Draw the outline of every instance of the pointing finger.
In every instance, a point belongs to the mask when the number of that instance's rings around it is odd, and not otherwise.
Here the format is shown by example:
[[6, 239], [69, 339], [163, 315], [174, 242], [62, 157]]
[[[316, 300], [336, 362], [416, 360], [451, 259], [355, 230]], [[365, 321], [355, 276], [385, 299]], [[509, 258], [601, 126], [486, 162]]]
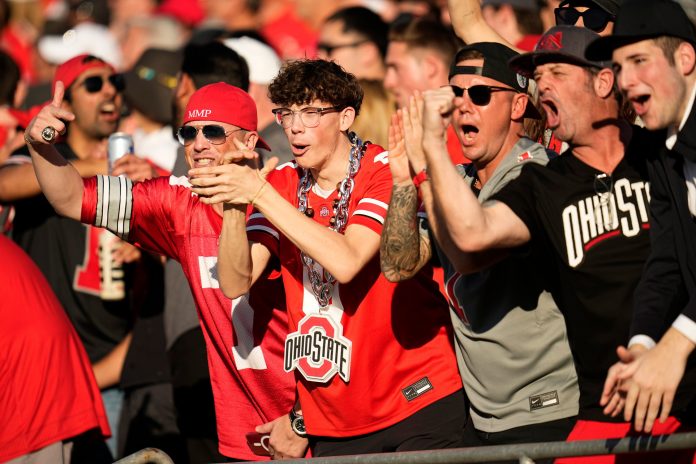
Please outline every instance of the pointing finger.
[[64, 96], [64, 89], [65, 91], [64, 85], [62, 81], [57, 81], [55, 86], [53, 98], [52, 103], [53, 106], [60, 107], [62, 103]]

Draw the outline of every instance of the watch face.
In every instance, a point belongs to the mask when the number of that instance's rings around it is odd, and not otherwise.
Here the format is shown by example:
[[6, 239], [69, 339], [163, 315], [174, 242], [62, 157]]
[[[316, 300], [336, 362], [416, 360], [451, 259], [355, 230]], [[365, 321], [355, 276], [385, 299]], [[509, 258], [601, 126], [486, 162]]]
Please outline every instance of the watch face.
[[306, 435], [306, 430], [304, 421], [303, 417], [297, 417], [292, 421], [291, 425], [295, 433], [302, 436]]

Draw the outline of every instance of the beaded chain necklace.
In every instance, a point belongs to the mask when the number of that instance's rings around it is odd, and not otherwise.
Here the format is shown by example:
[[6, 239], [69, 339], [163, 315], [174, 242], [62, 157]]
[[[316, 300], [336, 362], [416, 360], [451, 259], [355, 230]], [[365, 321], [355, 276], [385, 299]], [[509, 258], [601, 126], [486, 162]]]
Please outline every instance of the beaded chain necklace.
[[[349, 132], [348, 136], [352, 146], [350, 152], [346, 177], [338, 184], [338, 199], [334, 201], [333, 210], [334, 215], [331, 219], [329, 229], [342, 234], [348, 221], [348, 205], [354, 186], [354, 178], [360, 168], [360, 164], [367, 146], [354, 132]], [[307, 270], [312, 290], [319, 304], [321, 310], [327, 309], [336, 279], [327, 271], [323, 269], [323, 278], [314, 266], [314, 260], [302, 251], [301, 256], [303, 264]], [[314, 179], [309, 169], [304, 169], [303, 175], [299, 182], [297, 194], [298, 200], [298, 210], [309, 217], [313, 217], [313, 211], [308, 205], [308, 193], [315, 183]]]

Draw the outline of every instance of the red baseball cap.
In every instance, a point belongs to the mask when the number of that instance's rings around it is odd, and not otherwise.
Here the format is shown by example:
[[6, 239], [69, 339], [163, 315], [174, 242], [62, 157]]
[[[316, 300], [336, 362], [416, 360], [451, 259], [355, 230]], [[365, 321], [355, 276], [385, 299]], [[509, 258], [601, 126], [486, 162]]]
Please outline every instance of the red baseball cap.
[[[183, 124], [193, 121], [215, 121], [228, 123], [249, 131], [257, 131], [257, 110], [254, 100], [240, 88], [221, 82], [200, 87], [191, 97], [186, 107]], [[259, 136], [257, 146], [270, 151], [268, 144]]]
[[112, 65], [92, 55], [86, 54], [82, 54], [70, 59], [56, 68], [52, 86], [52, 94], [55, 90], [55, 86], [58, 81], [62, 81], [65, 89], [68, 89], [83, 72], [92, 68], [107, 67], [113, 72], [115, 71]]

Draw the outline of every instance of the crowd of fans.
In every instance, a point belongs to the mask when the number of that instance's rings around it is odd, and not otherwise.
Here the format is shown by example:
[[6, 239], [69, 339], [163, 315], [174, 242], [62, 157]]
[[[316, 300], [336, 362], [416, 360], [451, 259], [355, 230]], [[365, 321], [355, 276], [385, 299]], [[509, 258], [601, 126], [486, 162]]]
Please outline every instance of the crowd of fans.
[[[692, 135], [696, 85], [696, 4], [667, 0], [0, 0], [0, 281], [5, 349], [0, 358], [0, 463], [109, 462], [147, 447], [161, 448], [178, 463], [261, 460], [667, 434], [696, 426], [696, 373], [690, 355], [696, 345], [696, 142]], [[112, 134], [131, 137], [133, 151], [113, 160]], [[659, 453], [664, 462], [696, 462], [695, 450]], [[538, 462], [601, 463], [624, 462], [611, 455]], [[656, 455], [636, 455], [625, 462], [653, 462]]]

